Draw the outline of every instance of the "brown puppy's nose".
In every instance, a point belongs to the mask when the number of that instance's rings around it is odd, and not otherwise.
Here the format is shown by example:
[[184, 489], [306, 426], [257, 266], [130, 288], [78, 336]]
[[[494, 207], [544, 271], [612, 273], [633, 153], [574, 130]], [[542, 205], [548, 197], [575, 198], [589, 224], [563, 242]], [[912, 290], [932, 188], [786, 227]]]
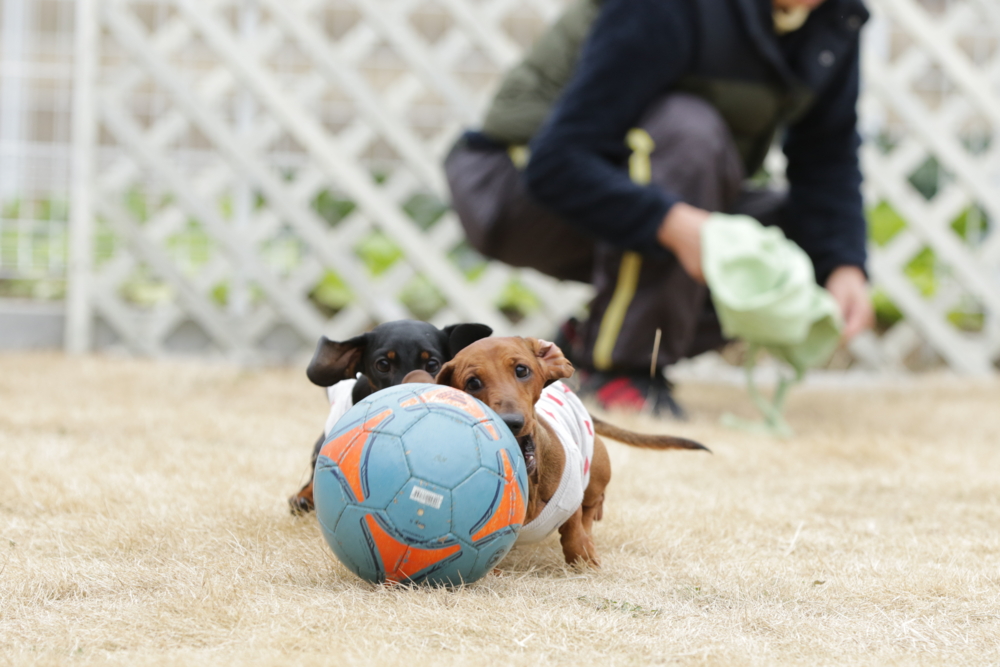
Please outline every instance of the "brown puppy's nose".
[[504, 423], [505, 423], [515, 436], [519, 434], [525, 423], [525, 419], [523, 415], [516, 413], [503, 413], [498, 415]]

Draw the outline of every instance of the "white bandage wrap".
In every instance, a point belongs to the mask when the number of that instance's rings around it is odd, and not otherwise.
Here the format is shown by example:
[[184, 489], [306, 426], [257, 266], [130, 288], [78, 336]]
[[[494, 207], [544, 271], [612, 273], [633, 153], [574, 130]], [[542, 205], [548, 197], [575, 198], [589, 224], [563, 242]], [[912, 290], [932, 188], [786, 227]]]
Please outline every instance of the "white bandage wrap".
[[591, 417], [577, 396], [563, 382], [555, 382], [544, 390], [535, 407], [537, 416], [551, 426], [565, 452], [565, 464], [557, 491], [536, 518], [521, 528], [517, 540], [517, 544], [528, 544], [540, 541], [557, 529], [580, 508], [589, 479], [594, 447], [594, 431]]

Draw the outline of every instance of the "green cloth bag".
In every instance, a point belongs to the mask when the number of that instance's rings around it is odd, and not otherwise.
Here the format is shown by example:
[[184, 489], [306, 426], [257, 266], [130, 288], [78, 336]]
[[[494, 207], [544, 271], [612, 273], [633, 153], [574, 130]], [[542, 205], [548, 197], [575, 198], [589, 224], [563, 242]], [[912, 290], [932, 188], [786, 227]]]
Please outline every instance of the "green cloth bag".
[[[842, 326], [839, 308], [829, 292], [816, 283], [813, 265], [804, 251], [791, 241], [777, 227], [765, 227], [749, 216], [716, 213], [711, 215], [701, 231], [703, 272], [724, 333], [729, 338], [740, 338], [750, 343], [751, 352], [748, 356], [748, 385], [752, 398], [764, 414], [769, 431], [790, 435], [790, 430], [781, 415], [785, 394], [791, 384], [800, 380], [807, 369], [827, 362], [839, 344]], [[753, 385], [752, 370], [757, 351], [762, 347], [794, 368], [794, 378], [780, 382], [772, 403], [767, 406]]]

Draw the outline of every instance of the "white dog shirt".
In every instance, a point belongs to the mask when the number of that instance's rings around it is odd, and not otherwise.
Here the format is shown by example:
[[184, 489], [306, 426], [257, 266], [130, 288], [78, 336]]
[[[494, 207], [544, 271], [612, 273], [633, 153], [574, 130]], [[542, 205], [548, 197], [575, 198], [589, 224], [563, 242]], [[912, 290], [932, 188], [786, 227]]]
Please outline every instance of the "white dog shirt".
[[589, 483], [591, 461], [593, 456], [595, 435], [590, 415], [578, 397], [563, 382], [555, 382], [543, 390], [542, 395], [535, 407], [537, 415], [553, 428], [565, 453], [565, 464], [559, 486], [551, 499], [536, 518], [522, 527], [517, 539], [518, 544], [535, 543], [545, 538], [569, 519], [581, 506], [586, 488]]

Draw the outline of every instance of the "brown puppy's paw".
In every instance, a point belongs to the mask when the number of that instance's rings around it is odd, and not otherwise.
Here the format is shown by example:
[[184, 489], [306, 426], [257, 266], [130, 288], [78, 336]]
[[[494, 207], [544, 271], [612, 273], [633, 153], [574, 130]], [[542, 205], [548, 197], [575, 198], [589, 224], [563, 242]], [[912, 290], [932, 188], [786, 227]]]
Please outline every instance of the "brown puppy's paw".
[[559, 529], [561, 546], [566, 563], [574, 567], [588, 566], [596, 568], [600, 567], [597, 551], [591, 536], [583, 525], [583, 510], [581, 506]]
[[601, 569], [600, 560], [595, 553], [584, 550], [572, 556], [565, 554], [567, 563], [572, 567], [579, 570], [596, 569]]
[[599, 569], [600, 563], [594, 543], [588, 536], [585, 535], [577, 539], [564, 539], [562, 542], [562, 548], [565, 560], [567, 564], [575, 568], [582, 569], [592, 568]]

